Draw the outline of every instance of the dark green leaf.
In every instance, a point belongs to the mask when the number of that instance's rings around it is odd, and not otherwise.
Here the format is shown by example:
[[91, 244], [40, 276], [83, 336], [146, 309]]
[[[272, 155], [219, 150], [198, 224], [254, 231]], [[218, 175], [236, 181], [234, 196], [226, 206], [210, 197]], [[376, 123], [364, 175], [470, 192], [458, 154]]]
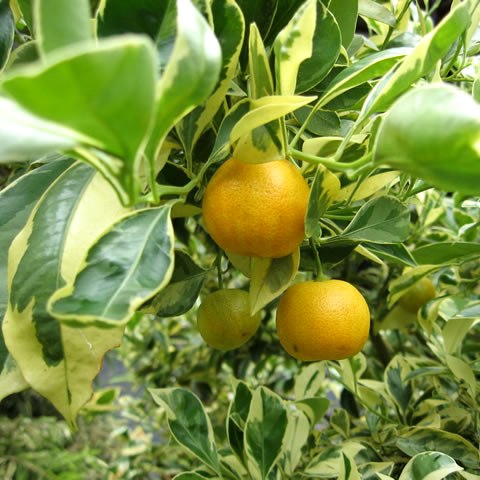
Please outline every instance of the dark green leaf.
[[169, 5], [174, 0], [166, 0], [162, 1], [152, 0], [136, 0], [133, 2], [130, 0], [107, 0], [103, 16], [99, 16], [98, 27], [98, 31], [101, 36], [114, 35], [125, 33], [143, 33], [149, 35], [152, 39], [156, 38], [166, 11]]
[[182, 315], [192, 308], [198, 296], [207, 272], [201, 268], [186, 254], [180, 251], [175, 251], [175, 266], [170, 283], [153, 299], [152, 306], [157, 315], [161, 317], [168, 317]]
[[435, 265], [448, 264], [453, 262], [464, 261], [469, 257], [476, 258], [480, 257], [480, 245], [475, 242], [442, 242], [440, 243], [434, 243], [416, 248], [412, 253], [417, 263], [421, 265]]
[[[339, 116], [333, 111], [322, 110], [318, 110], [310, 117], [306, 130], [318, 136], [339, 136], [341, 125]], [[294, 115], [300, 124], [303, 124], [311, 113], [313, 107], [306, 106], [300, 108], [294, 112]]]
[[362, 242], [367, 241], [374, 243], [389, 243], [402, 242], [408, 238], [410, 214], [408, 208], [395, 198], [385, 196], [371, 199], [362, 206], [353, 219], [340, 236], [340, 239], [345, 239]]
[[[334, 16], [338, 24], [341, 33], [342, 47], [347, 48], [352, 41], [356, 29], [358, 12], [358, 0], [331, 0], [328, 7]], [[325, 3], [327, 0], [321, 0]]]
[[8, 0], [0, 0], [0, 71], [8, 59], [13, 44], [15, 27], [14, 23], [14, 19], [12, 13], [10, 9]]

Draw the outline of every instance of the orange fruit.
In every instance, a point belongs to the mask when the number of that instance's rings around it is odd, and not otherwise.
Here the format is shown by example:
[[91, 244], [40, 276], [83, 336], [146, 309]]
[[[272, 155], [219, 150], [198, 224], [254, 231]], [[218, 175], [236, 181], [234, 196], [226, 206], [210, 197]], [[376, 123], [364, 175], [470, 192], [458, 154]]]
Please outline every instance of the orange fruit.
[[286, 160], [277, 160], [259, 164], [246, 163], [230, 157], [216, 172], [206, 187], [202, 205], [204, 222], [207, 230], [218, 245], [225, 251], [240, 255], [270, 258], [282, 257], [291, 254], [301, 243], [305, 235], [304, 221], [309, 195], [308, 185], [296, 167]]
[[399, 304], [403, 309], [411, 313], [415, 313], [425, 304], [436, 296], [436, 291], [433, 283], [428, 277], [422, 277], [420, 280], [410, 287], [400, 299]]
[[291, 356], [303, 361], [336, 360], [343, 359], [354, 355], [362, 349], [368, 337], [370, 325], [370, 315], [369, 308], [363, 296], [354, 286], [347, 282], [338, 280], [317, 281], [308, 281], [296, 284], [288, 288], [281, 298], [277, 309], [276, 322], [277, 331], [281, 344]]
[[248, 341], [256, 332], [259, 326], [261, 318], [260, 311], [253, 315], [250, 314], [250, 302], [248, 293], [239, 289], [221, 289], [206, 296], [199, 308], [197, 312], [197, 326], [198, 330], [205, 342], [214, 348], [225, 351], [231, 350], [239, 347]]

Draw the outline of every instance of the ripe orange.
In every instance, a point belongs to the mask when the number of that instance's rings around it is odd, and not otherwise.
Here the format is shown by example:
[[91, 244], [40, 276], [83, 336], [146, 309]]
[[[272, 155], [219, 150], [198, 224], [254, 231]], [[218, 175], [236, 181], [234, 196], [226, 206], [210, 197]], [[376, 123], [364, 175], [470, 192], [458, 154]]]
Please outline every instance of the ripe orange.
[[277, 310], [276, 323], [277, 331], [281, 344], [289, 354], [298, 359], [306, 361], [329, 360], [337, 360], [353, 356], [362, 349], [368, 337], [370, 325], [370, 315], [369, 308], [363, 296], [354, 286], [347, 282], [339, 280], [330, 280], [321, 282], [309, 281], [296, 284], [288, 288], [281, 298]]
[[247, 342], [256, 332], [259, 326], [261, 318], [260, 311], [254, 315], [250, 315], [250, 307], [249, 294], [243, 290], [237, 289], [221, 289], [206, 296], [199, 308], [197, 312], [197, 325], [199, 332], [205, 341], [207, 343], [214, 348], [225, 351], [237, 348]]
[[304, 237], [304, 219], [308, 202], [309, 190], [308, 185], [296, 167], [286, 160], [279, 160], [258, 164], [247, 163], [231, 158], [220, 167], [207, 185], [203, 199], [203, 217], [207, 231], [221, 248], [228, 252], [240, 255], [273, 258], [285, 256], [292, 253], [300, 244]]
[[433, 283], [428, 277], [422, 277], [420, 280], [410, 287], [400, 299], [399, 304], [403, 309], [411, 313], [416, 313], [423, 305], [436, 296], [436, 291]]

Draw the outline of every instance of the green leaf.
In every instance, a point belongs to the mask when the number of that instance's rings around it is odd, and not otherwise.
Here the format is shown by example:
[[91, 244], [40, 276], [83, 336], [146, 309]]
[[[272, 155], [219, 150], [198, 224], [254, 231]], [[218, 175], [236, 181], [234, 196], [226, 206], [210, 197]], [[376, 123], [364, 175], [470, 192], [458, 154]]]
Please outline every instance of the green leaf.
[[251, 279], [249, 291], [250, 295], [251, 311], [252, 315], [260, 310], [271, 301], [277, 297], [287, 289], [295, 277], [298, 271], [300, 254], [298, 249], [293, 253], [284, 257], [271, 259], [256, 257], [251, 257], [250, 270]]
[[[469, 6], [469, 0], [459, 4], [429, 33], [401, 63], [399, 67], [388, 75], [376, 86], [367, 99], [362, 110], [361, 117], [369, 113], [386, 109], [390, 104], [420, 78], [434, 70], [438, 61], [442, 59], [448, 52], [453, 44], [468, 26], [470, 21]], [[421, 106], [417, 112], [421, 113]]]
[[12, 13], [10, 9], [8, 0], [0, 0], [0, 71], [7, 61], [13, 44], [15, 28], [14, 19]]
[[359, 15], [375, 20], [388, 25], [393, 28], [396, 27], [396, 21], [395, 17], [392, 12], [381, 4], [378, 3], [373, 0], [359, 0]]
[[324, 94], [319, 101], [319, 106], [324, 106], [343, 93], [376, 78], [381, 77], [387, 72], [412, 50], [408, 48], [395, 48], [385, 50], [368, 56], [356, 62], [351, 66], [346, 68], [333, 78], [328, 85]]
[[327, 412], [330, 406], [330, 402], [328, 398], [318, 397], [305, 397], [295, 402], [296, 406], [306, 414], [309, 420], [312, 425], [316, 425], [321, 422], [324, 416]]
[[216, 480], [221, 478], [219, 477], [205, 476], [197, 472], [183, 472], [173, 477], [173, 480]]
[[284, 446], [284, 454], [281, 460], [285, 474], [289, 477], [293, 476], [294, 473], [302, 458], [302, 449], [305, 445], [308, 439], [310, 432], [310, 425], [306, 416], [302, 411], [296, 410], [287, 410], [288, 423], [285, 435]]
[[480, 181], [480, 106], [467, 94], [456, 87], [445, 85], [431, 85], [411, 91], [393, 105], [385, 117], [375, 141], [374, 158], [377, 163], [388, 164], [414, 176], [421, 178], [439, 188], [449, 191], [458, 191], [477, 195]]
[[451, 354], [456, 353], [461, 346], [464, 338], [476, 321], [472, 318], [450, 318], [443, 328], [442, 332], [444, 343], [446, 353]]
[[227, 436], [230, 447], [239, 460], [243, 462], [244, 450], [244, 432], [250, 406], [252, 399], [252, 392], [244, 382], [238, 382], [235, 389], [234, 396], [230, 404], [227, 416]]
[[220, 474], [220, 467], [212, 427], [210, 420], [197, 396], [188, 390], [181, 388], [166, 388], [162, 389], [148, 389], [156, 403], [164, 408], [167, 415], [169, 430], [176, 441], [215, 472]]
[[303, 367], [300, 372], [295, 378], [294, 396], [297, 401], [307, 397], [313, 397], [317, 395], [325, 379], [325, 364], [322, 362], [315, 362]]
[[413, 479], [418, 480], [442, 480], [452, 473], [462, 470], [462, 468], [456, 463], [454, 459], [449, 456], [437, 451], [429, 451], [420, 453], [411, 458], [402, 471], [399, 480], [409, 480]]
[[405, 241], [409, 233], [409, 226], [410, 214], [407, 207], [394, 197], [383, 196], [374, 198], [368, 201], [362, 206], [353, 219], [340, 236], [343, 239], [347, 239], [360, 242], [367, 241], [374, 243], [392, 243]]
[[443, 242], [439, 243], [435, 243], [418, 247], [412, 253], [417, 263], [423, 265], [436, 265], [456, 263], [463, 261], [469, 257], [478, 257], [480, 254], [480, 245], [475, 242]]
[[476, 391], [476, 380], [475, 375], [471, 367], [465, 362], [463, 360], [452, 355], [446, 355], [445, 361], [447, 365], [450, 370], [458, 380], [463, 380], [466, 384], [468, 391], [473, 399], [475, 399]]
[[350, 420], [348, 412], [342, 408], [335, 408], [330, 418], [330, 424], [334, 430], [338, 432], [341, 436], [347, 439], [350, 435]]
[[92, 29], [90, 22], [90, 5], [88, 0], [37, 0], [33, 3], [34, 29], [39, 46], [39, 50], [42, 55], [46, 55], [59, 48], [81, 42], [93, 40]]
[[217, 83], [222, 65], [220, 45], [209, 25], [190, 0], [177, 0], [176, 34], [174, 47], [157, 88], [156, 101], [156, 114], [152, 130], [146, 151], [150, 169], [154, 168], [154, 161], [169, 130], [187, 114], [207, 99], [214, 89]]
[[312, 56], [313, 44], [313, 37], [315, 29], [317, 9], [316, 10], [317, 0], [307, 0], [297, 11], [293, 16], [288, 24], [278, 35], [274, 43], [276, 81], [277, 87], [277, 93], [284, 95], [294, 95], [299, 67], [302, 62]]
[[339, 28], [333, 16], [320, 1], [316, 1], [316, 6], [317, 12], [315, 29], [313, 39], [313, 46], [312, 55], [301, 63], [298, 72], [296, 92], [299, 93], [306, 92], [321, 82], [331, 70], [335, 63], [340, 52], [341, 44], [341, 36]]
[[33, 19], [32, 10], [32, 6], [33, 0], [17, 0], [17, 2], [21, 10], [24, 19], [30, 31], [32, 31]]
[[254, 392], [245, 428], [245, 439], [249, 470], [254, 478], [266, 479], [270, 471], [278, 461], [283, 452], [285, 434], [286, 434], [288, 421], [286, 408], [281, 399], [275, 394], [264, 387], [260, 387]]
[[[69, 131], [73, 131], [76, 139], [90, 162], [94, 164], [117, 190], [124, 202], [134, 201], [137, 191], [137, 170], [145, 136], [148, 130], [154, 106], [154, 91], [156, 62], [154, 49], [150, 41], [140, 37], [126, 36], [120, 38], [105, 40], [96, 47], [77, 47], [52, 54], [44, 64], [31, 65], [6, 78], [0, 85], [0, 89], [14, 100], [24, 109], [46, 121], [55, 123]], [[21, 141], [29, 143], [33, 132], [35, 140], [37, 125], [21, 128], [27, 119], [20, 114], [18, 130], [13, 130], [17, 135], [16, 145]], [[87, 156], [89, 146], [109, 153], [108, 160], [100, 156]], [[45, 153], [44, 140], [42, 134], [37, 140], [43, 148], [39, 153]], [[68, 142], [62, 149], [71, 149], [72, 139], [67, 135]], [[6, 161], [10, 160], [8, 147], [6, 152], [0, 152]], [[0, 122], [12, 121], [8, 117], [4, 119], [2, 111]], [[23, 153], [32, 154], [31, 149]], [[11, 128], [17, 128], [14, 123]], [[56, 138], [59, 132], [55, 130]]]
[[18, 162], [32, 159], [55, 151], [68, 150], [79, 144], [91, 141], [80, 133], [55, 123], [49, 122], [31, 114], [12, 100], [0, 96], [0, 163]]
[[337, 176], [332, 173], [320, 164], [317, 168], [313, 182], [310, 188], [309, 198], [305, 220], [305, 228], [306, 236], [317, 238], [321, 235], [319, 220], [327, 210], [336, 197], [340, 189], [340, 182]]
[[352, 183], [342, 188], [336, 198], [337, 201], [344, 201], [349, 200], [353, 202], [359, 200], [367, 198], [384, 189], [392, 186], [399, 181], [400, 175], [398, 171], [387, 171], [368, 177], [359, 184], [357, 183]]
[[201, 268], [186, 254], [181, 251], [175, 251], [175, 265], [171, 279], [169, 284], [154, 298], [150, 307], [157, 316], [164, 317], [168, 317], [182, 315], [192, 308], [199, 294], [207, 272]]
[[257, 99], [266, 96], [273, 95], [274, 89], [273, 79], [270, 67], [269, 59], [261, 36], [256, 23], [250, 24], [249, 43], [249, 65], [248, 63], [250, 77], [249, 81], [250, 93], [250, 98]]
[[21, 373], [6, 348], [1, 327], [4, 316], [7, 310], [8, 297], [7, 286], [8, 279], [7, 274], [8, 250], [13, 240], [25, 225], [36, 203], [55, 178], [72, 164], [71, 160], [64, 159], [58, 161], [54, 161], [38, 168], [23, 176], [0, 192], [0, 200], [2, 207], [0, 214], [0, 279], [0, 337], [0, 399], [15, 392], [22, 390], [28, 386]]
[[213, 118], [224, 100], [238, 66], [238, 61], [244, 37], [245, 24], [241, 10], [233, 0], [216, 0], [212, 2], [211, 8], [215, 34], [220, 43], [222, 63], [219, 79], [214, 91], [205, 104], [194, 109], [176, 128], [188, 156], [192, 157], [192, 151], [200, 136]]
[[397, 263], [407, 266], [413, 267], [417, 265], [417, 264], [409, 249], [402, 243], [394, 244], [380, 244], [366, 243], [362, 246], [367, 249], [378, 257], [385, 260], [390, 262]]
[[354, 460], [350, 457], [342, 453], [342, 458], [340, 462], [339, 480], [362, 480], [358, 472], [356, 464]]
[[358, 0], [330, 0], [328, 7], [331, 13], [333, 14], [341, 32], [341, 41], [344, 48], [348, 47], [352, 41], [355, 33], [357, 23], [358, 11]]
[[124, 329], [104, 330], [96, 328], [76, 329], [61, 325], [47, 313], [47, 302], [52, 293], [66, 283], [71, 282], [87, 250], [102, 230], [126, 212], [113, 191], [103, 178], [87, 165], [76, 164], [58, 175], [38, 201], [28, 221], [12, 243], [9, 253], [9, 267], [8, 276], [9, 302], [3, 325], [3, 331], [6, 345], [19, 367], [26, 381], [39, 393], [51, 401], [73, 427], [78, 411], [91, 396], [93, 379], [98, 373], [104, 353], [119, 344]]
[[468, 441], [460, 435], [433, 428], [425, 427], [407, 427], [401, 433], [397, 439], [396, 444], [399, 449], [408, 455], [413, 456], [426, 451], [432, 451], [441, 452], [453, 458], [457, 461], [462, 463], [465, 467], [472, 468], [478, 468], [479, 456], [478, 449]]
[[384, 381], [389, 395], [402, 412], [406, 412], [412, 398], [413, 392], [411, 383], [406, 378], [410, 370], [410, 369], [406, 361], [401, 356], [396, 356], [390, 362], [384, 372]]
[[159, 2], [150, 0], [136, 0], [133, 2], [130, 0], [107, 0], [103, 14], [98, 17], [98, 31], [100, 36], [114, 35], [128, 33], [142, 33], [146, 34], [155, 40], [170, 2], [166, 1]]
[[73, 281], [56, 291], [49, 300], [48, 305], [49, 313], [62, 323], [73, 326], [87, 326], [110, 327], [124, 325], [130, 320], [138, 307], [159, 292], [170, 280], [173, 269], [173, 229], [170, 219], [171, 204], [163, 207], [138, 210], [119, 220], [90, 248], [80, 270]]
[[306, 130], [317, 136], [323, 137], [332, 136], [339, 136], [340, 134], [341, 124], [339, 116], [335, 112], [326, 110], [317, 110], [311, 115], [313, 108], [308, 106], [305, 106], [295, 111], [294, 115], [300, 125], [306, 122], [308, 117], [310, 116]]

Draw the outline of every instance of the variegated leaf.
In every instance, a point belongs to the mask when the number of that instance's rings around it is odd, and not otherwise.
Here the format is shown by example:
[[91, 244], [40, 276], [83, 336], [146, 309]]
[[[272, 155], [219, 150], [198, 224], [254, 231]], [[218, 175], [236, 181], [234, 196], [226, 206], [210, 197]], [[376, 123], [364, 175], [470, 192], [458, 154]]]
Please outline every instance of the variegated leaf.
[[[0, 200], [2, 207], [0, 214], [0, 302], [0, 328], [7, 309], [8, 297], [7, 287], [8, 279], [7, 274], [8, 250], [13, 240], [25, 225], [37, 201], [55, 179], [59, 175], [74, 162], [68, 159], [54, 161], [38, 168], [23, 176], [3, 190], [0, 194]], [[1, 328], [0, 329], [0, 399], [10, 394], [28, 387], [28, 385], [13, 359], [8, 353], [5, 345]]]
[[278, 461], [283, 452], [288, 421], [286, 408], [281, 399], [271, 391], [264, 387], [260, 387], [254, 392], [245, 428], [245, 445], [248, 462], [248, 468], [253, 478], [262, 480], [266, 479], [272, 469]]
[[211, 5], [211, 10], [215, 34], [220, 43], [222, 56], [222, 65], [219, 79], [214, 91], [204, 105], [195, 108], [176, 128], [188, 156], [191, 157], [193, 149], [200, 136], [215, 115], [224, 99], [236, 71], [239, 57], [244, 37], [245, 24], [242, 13], [234, 0], [214, 0]]
[[251, 258], [250, 269], [250, 275], [251, 279], [249, 292], [250, 296], [251, 310], [252, 315], [260, 310], [271, 301], [277, 297], [288, 288], [298, 272], [300, 257], [299, 248], [293, 253], [284, 257], [271, 259], [255, 257]]
[[434, 70], [437, 63], [443, 56], [447, 54], [452, 45], [470, 24], [469, 1], [459, 4], [429, 33], [401, 63], [398, 69], [385, 76], [383, 80], [378, 83], [365, 102], [360, 116], [363, 117], [370, 113], [385, 109], [396, 98], [410, 88], [418, 79]]
[[169, 282], [173, 269], [174, 250], [173, 229], [170, 218], [171, 204], [162, 207], [138, 210], [118, 220], [89, 250], [87, 256], [74, 280], [56, 291], [50, 298], [48, 304], [49, 313], [63, 324], [74, 326], [118, 327], [128, 322], [138, 307], [163, 289]]
[[302, 449], [305, 445], [308, 439], [310, 432], [310, 424], [308, 418], [300, 409], [298, 410], [287, 409], [288, 424], [285, 435], [283, 458], [281, 460], [285, 474], [289, 476], [293, 475], [302, 458]]
[[416, 480], [442, 480], [451, 474], [462, 470], [462, 468], [457, 464], [453, 458], [440, 452], [432, 451], [427, 451], [418, 454], [411, 458], [402, 471], [399, 480], [411, 480], [413, 477]]
[[426, 427], [409, 427], [402, 430], [398, 436], [396, 442], [398, 448], [408, 455], [413, 456], [426, 451], [433, 451], [440, 452], [451, 457], [468, 468], [478, 468], [479, 462], [479, 450], [466, 439], [460, 435], [442, 430]]
[[156, 403], [164, 408], [167, 415], [169, 430], [176, 441], [196, 457], [211, 468], [216, 473], [220, 474], [220, 466], [211, 423], [209, 418], [203, 406], [198, 397], [188, 390], [181, 388], [166, 388], [162, 389], [148, 389]]
[[258, 163], [284, 158], [286, 154], [284, 140], [272, 121], [279, 119], [314, 100], [316, 97], [286, 96], [268, 96], [248, 101], [249, 109], [234, 126], [230, 133], [230, 144], [237, 142], [234, 152], [235, 157], [245, 162]]
[[25, 226], [14, 240], [9, 252], [8, 275], [9, 301], [3, 325], [6, 345], [29, 385], [53, 403], [71, 425], [75, 425], [77, 413], [92, 394], [92, 381], [98, 372], [105, 352], [119, 344], [123, 329], [105, 330], [96, 328], [74, 329], [61, 325], [47, 313], [47, 300], [53, 292], [68, 282], [72, 281], [88, 248], [103, 229], [126, 212], [114, 192], [105, 180], [88, 165], [76, 164], [59, 175], [38, 201]]
[[146, 152], [150, 168], [153, 169], [155, 159], [169, 130], [187, 114], [208, 98], [217, 83], [221, 68], [221, 49], [219, 43], [207, 22], [190, 0], [176, 0], [177, 9], [176, 32], [175, 43], [164, 72], [157, 86], [156, 99], [156, 113]]
[[301, 63], [312, 56], [313, 42], [313, 36], [315, 31], [317, 11], [317, 0], [309, 0], [300, 7], [287, 25], [278, 35], [274, 43], [275, 61], [275, 70], [277, 78], [277, 92], [282, 95], [294, 95], [296, 86], [298, 71]]

